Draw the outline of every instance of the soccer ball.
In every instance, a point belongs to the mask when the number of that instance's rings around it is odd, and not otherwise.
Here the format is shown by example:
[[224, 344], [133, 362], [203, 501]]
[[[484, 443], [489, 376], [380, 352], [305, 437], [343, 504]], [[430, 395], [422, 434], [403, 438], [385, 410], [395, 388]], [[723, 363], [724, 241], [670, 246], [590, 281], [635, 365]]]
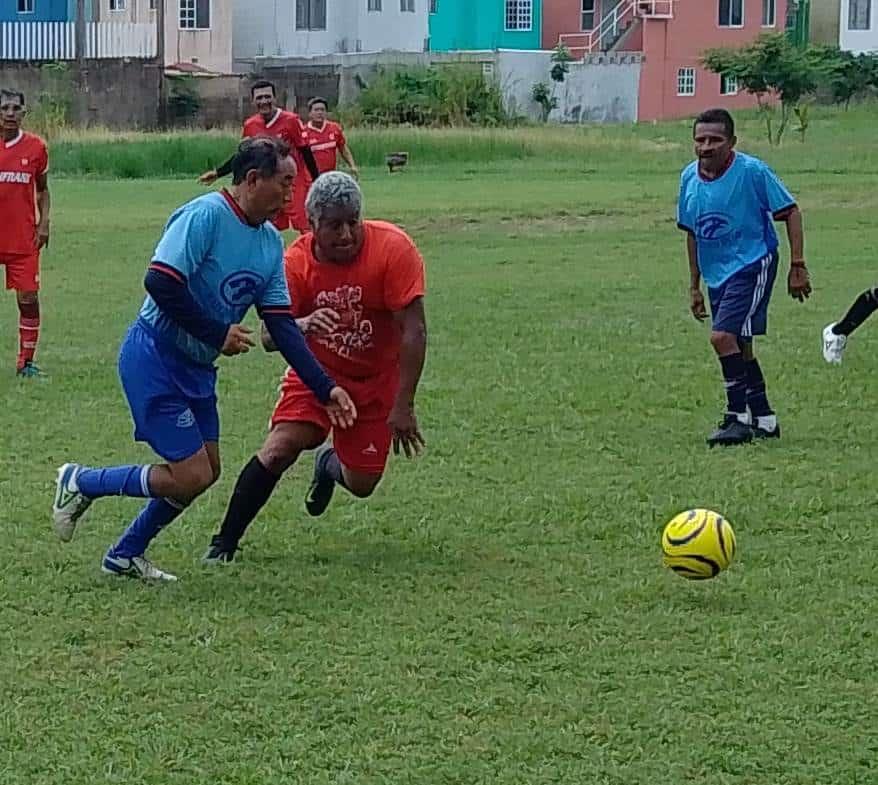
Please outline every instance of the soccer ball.
[[662, 538], [663, 564], [679, 575], [690, 580], [702, 580], [712, 578], [730, 566], [736, 551], [736, 538], [731, 524], [718, 513], [704, 509], [692, 509], [677, 515], [665, 527]]

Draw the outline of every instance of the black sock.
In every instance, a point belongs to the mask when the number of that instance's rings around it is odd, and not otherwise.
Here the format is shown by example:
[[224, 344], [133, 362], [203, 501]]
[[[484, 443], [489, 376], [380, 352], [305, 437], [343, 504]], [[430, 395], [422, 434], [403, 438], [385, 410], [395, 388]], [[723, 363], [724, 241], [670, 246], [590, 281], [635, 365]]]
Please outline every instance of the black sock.
[[323, 461], [323, 473], [337, 484], [346, 489], [347, 489], [340, 461], [335, 450], [331, 449], [326, 455]]
[[727, 399], [728, 413], [733, 414], [742, 414], [746, 413], [747, 397], [747, 372], [746, 365], [741, 352], [719, 358], [723, 373]]
[[878, 307], [878, 301], [874, 289], [870, 289], [860, 294], [843, 318], [833, 327], [833, 334], [848, 336], [858, 328]]
[[764, 417], [774, 414], [767, 399], [765, 380], [757, 358], [753, 358], [745, 361], [746, 371], [746, 401], [753, 417]]
[[231, 548], [236, 547], [248, 526], [269, 499], [279, 479], [265, 468], [255, 455], [243, 469], [237, 480], [219, 535], [226, 547]]

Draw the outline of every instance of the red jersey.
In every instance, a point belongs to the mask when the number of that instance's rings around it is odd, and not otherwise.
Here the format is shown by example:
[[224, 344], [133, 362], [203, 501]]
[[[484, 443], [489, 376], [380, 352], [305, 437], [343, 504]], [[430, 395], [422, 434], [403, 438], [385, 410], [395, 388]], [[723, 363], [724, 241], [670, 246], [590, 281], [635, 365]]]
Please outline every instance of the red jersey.
[[316, 261], [312, 249], [313, 235], [307, 234], [297, 239], [285, 252], [285, 270], [295, 317], [305, 316], [320, 308], [331, 308], [340, 315], [340, 324], [336, 332], [326, 336], [309, 336], [308, 343], [320, 363], [340, 380], [346, 378], [363, 379], [398, 370], [401, 330], [393, 315], [425, 293], [425, 275], [423, 259], [409, 236], [394, 224], [378, 221], [364, 221], [364, 243], [360, 254], [349, 264], [336, 264]]
[[3, 218], [3, 227], [0, 231], [0, 253], [14, 255], [35, 253], [36, 213], [36, 178], [48, 171], [48, 155], [46, 145], [40, 137], [21, 131], [16, 138], [9, 142], [0, 142], [0, 214]]
[[[330, 121], [326, 121], [322, 128], [318, 129], [309, 122], [303, 128], [303, 141], [305, 145], [310, 147], [315, 159], [318, 170], [322, 173], [337, 169], [337, 156], [338, 150], [346, 145], [346, 140], [341, 126], [337, 123]], [[307, 170], [304, 171], [310, 181]]]
[[302, 124], [297, 114], [277, 108], [274, 115], [268, 122], [258, 113], [246, 119], [243, 125], [242, 137], [268, 136], [281, 139], [292, 147], [291, 152], [295, 153], [296, 148], [304, 146], [302, 135]]

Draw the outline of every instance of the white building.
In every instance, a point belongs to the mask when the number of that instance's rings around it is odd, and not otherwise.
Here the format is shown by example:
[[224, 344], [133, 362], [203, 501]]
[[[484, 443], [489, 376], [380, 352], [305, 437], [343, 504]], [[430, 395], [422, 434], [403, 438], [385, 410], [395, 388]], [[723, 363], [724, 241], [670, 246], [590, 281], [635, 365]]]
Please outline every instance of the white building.
[[878, 52], [878, 0], [841, 0], [839, 45], [841, 49], [857, 53]]
[[428, 34], [429, 0], [294, 0], [234, 0], [233, 27], [233, 56], [236, 61], [262, 56], [307, 57], [337, 53], [374, 52], [389, 50], [423, 52]]

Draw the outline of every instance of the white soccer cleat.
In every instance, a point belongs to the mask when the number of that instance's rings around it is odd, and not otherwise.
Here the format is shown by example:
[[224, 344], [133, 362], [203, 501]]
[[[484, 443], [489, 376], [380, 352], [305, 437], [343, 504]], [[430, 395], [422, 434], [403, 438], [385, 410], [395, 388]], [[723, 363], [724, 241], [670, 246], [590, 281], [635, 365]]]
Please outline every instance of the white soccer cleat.
[[57, 535], [62, 541], [67, 542], [71, 540], [74, 534], [76, 526], [93, 501], [82, 495], [76, 482], [76, 477], [82, 468], [79, 464], [67, 463], [60, 467], [58, 471], [53, 508], [53, 519]]
[[141, 556], [130, 557], [115, 557], [110, 550], [105, 556], [102, 563], [102, 571], [111, 575], [137, 578], [147, 581], [156, 581], [173, 582], [178, 580], [176, 576], [167, 572], [160, 570], [147, 559]]
[[834, 333], [832, 328], [835, 326], [835, 322], [826, 326], [823, 331], [823, 355], [826, 362], [832, 364], [841, 364], [847, 341], [847, 336]]

